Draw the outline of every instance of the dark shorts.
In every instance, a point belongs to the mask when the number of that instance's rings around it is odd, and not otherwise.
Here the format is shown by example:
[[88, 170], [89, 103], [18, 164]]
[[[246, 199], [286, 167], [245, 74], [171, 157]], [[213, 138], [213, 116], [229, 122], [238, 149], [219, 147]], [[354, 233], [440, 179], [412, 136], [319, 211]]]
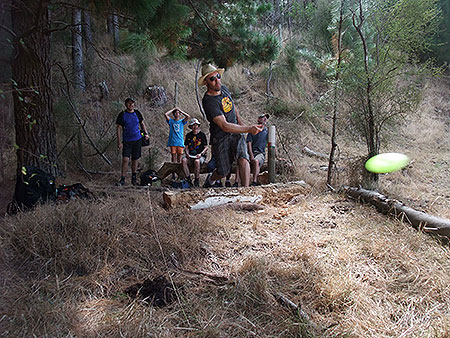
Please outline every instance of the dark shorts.
[[214, 138], [212, 141], [213, 154], [215, 161], [218, 174], [223, 177], [227, 176], [231, 171], [232, 165], [235, 160], [240, 158], [244, 158], [249, 161], [249, 156], [247, 150], [247, 146], [244, 134], [228, 134], [224, 137], [218, 138]]
[[142, 139], [140, 139], [136, 141], [127, 142], [123, 142], [123, 147], [122, 156], [130, 158], [130, 154], [132, 160], [136, 160], [140, 158], [141, 157]]

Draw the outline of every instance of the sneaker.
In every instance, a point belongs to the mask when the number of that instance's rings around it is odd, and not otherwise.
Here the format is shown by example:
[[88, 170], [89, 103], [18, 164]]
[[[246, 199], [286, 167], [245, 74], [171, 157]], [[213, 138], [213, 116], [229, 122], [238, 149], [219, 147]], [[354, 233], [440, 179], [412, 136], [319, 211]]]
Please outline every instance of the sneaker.
[[132, 179], [131, 181], [132, 185], [136, 186], [137, 185], [137, 181], [136, 174], [132, 174]]
[[235, 182], [232, 187], [238, 187], [238, 184], [239, 183]]
[[126, 178], [122, 177], [119, 182], [116, 183], [116, 186], [121, 186], [125, 185], [125, 179]]
[[211, 174], [208, 174], [208, 175], [203, 185], [203, 188], [208, 188], [212, 187], [212, 185], [209, 181], [209, 180], [211, 176]]
[[253, 182], [249, 185], [252, 186], [259, 186], [260, 184], [256, 182]]
[[195, 179], [194, 182], [194, 187], [199, 187], [199, 179]]
[[225, 187], [231, 187], [231, 183], [228, 179], [225, 183]]

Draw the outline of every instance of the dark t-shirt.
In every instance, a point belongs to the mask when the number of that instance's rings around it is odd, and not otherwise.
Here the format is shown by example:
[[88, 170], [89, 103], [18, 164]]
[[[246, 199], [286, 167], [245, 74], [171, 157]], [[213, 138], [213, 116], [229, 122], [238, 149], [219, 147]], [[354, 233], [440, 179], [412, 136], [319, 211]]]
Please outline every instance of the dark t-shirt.
[[232, 123], [237, 123], [237, 121], [234, 107], [234, 103], [231, 97], [229, 90], [226, 86], [222, 85], [221, 90], [221, 94], [214, 96], [209, 95], [205, 94], [202, 100], [202, 104], [207, 118], [210, 124], [210, 129], [211, 141], [215, 138], [221, 138], [229, 133], [224, 132], [218, 125], [213, 122], [214, 117], [224, 115], [227, 122]]
[[126, 142], [137, 141], [142, 137], [140, 131], [140, 124], [143, 120], [143, 115], [137, 110], [133, 110], [135, 111], [131, 113], [127, 111], [122, 111], [118, 116], [115, 123], [123, 127], [123, 141]]
[[252, 142], [252, 151], [254, 155], [255, 156], [260, 153], [265, 154], [265, 149], [267, 145], [268, 139], [268, 130], [266, 126], [262, 131], [255, 135], [253, 135], [249, 133], [247, 136], [247, 142]]
[[[206, 135], [202, 132], [200, 131], [196, 134], [194, 136], [193, 130], [186, 135], [186, 137], [184, 143], [188, 150], [189, 154], [194, 156], [201, 153], [205, 148], [207, 145], [207, 139]], [[202, 156], [206, 156], [206, 153], [205, 155]]]

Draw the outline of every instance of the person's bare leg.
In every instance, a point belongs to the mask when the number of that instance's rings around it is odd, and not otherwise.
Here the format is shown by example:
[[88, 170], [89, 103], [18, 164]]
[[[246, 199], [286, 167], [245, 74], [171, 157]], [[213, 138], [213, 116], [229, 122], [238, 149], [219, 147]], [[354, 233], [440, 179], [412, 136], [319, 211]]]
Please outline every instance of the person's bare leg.
[[239, 173], [240, 181], [240, 185], [246, 187], [248, 187], [250, 183], [250, 166], [249, 161], [243, 158], [239, 158], [238, 161]]
[[253, 182], [257, 183], [257, 179], [260, 172], [259, 160], [255, 159], [252, 161], [253, 169]]
[[136, 160], [133, 160], [132, 158], [131, 163], [131, 168], [132, 174], [136, 174], [138, 166], [138, 162], [140, 161]]
[[220, 176], [217, 171], [217, 169], [214, 169], [210, 178], [210, 183], [216, 182], [215, 181], [223, 178], [223, 176]]
[[182, 161], [183, 170], [187, 179], [190, 179], [190, 174], [188, 166], [188, 160], [185, 158], [183, 158]]
[[128, 157], [123, 157], [122, 161], [121, 174], [122, 177], [126, 177], [127, 172], [128, 168], [128, 166], [130, 158]]
[[197, 158], [194, 162], [194, 175], [195, 179], [199, 179], [200, 169], [200, 160], [198, 159]]
[[175, 162], [173, 163], [177, 162], [177, 154], [175, 153], [173, 154], [171, 154], [171, 162]]

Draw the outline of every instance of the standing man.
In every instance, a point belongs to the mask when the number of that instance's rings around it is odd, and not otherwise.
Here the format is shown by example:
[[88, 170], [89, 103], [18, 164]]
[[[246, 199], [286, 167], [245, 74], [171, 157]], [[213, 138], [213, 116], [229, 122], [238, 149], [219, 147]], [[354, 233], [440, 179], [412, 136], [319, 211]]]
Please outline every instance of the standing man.
[[268, 139], [268, 130], [266, 126], [269, 114], [261, 114], [257, 119], [258, 125], [263, 125], [263, 130], [259, 133], [255, 135], [249, 134], [247, 136], [247, 141], [248, 149], [250, 160], [251, 169], [253, 176], [252, 186], [257, 186], [258, 184], [257, 179], [260, 172], [261, 167], [265, 161], [265, 150], [267, 145]]
[[205, 134], [200, 130], [200, 122], [196, 118], [192, 118], [188, 126], [192, 131], [187, 134], [184, 142], [185, 146], [185, 156], [182, 160], [183, 169], [189, 183], [192, 184], [191, 180], [190, 175], [189, 165], [193, 166], [194, 170], [194, 186], [199, 188], [199, 183], [200, 165], [204, 163], [206, 159], [206, 153], [208, 149], [207, 144], [207, 138]]
[[135, 100], [131, 98], [127, 98], [125, 101], [126, 110], [122, 111], [118, 116], [116, 120], [117, 130], [117, 140], [118, 148], [122, 150], [122, 157], [123, 155], [121, 170], [121, 178], [117, 185], [121, 186], [125, 184], [125, 179], [131, 154], [131, 164], [132, 178], [131, 182], [133, 185], [137, 185], [136, 175], [138, 164], [138, 160], [141, 156], [142, 137], [141, 130], [144, 132], [144, 137], [148, 140], [149, 136], [141, 113], [137, 110], [135, 110]]
[[211, 187], [213, 182], [226, 176], [231, 172], [232, 164], [237, 157], [241, 186], [249, 186], [250, 180], [250, 171], [249, 158], [246, 145], [245, 138], [241, 133], [247, 133], [256, 134], [262, 131], [262, 127], [257, 125], [247, 126], [243, 124], [227, 87], [221, 84], [221, 77], [224, 72], [223, 68], [218, 69], [210, 64], [207, 64], [202, 67], [202, 75], [198, 80], [198, 84], [207, 86], [207, 90], [203, 97], [202, 104], [208, 120], [210, 124], [210, 141], [213, 153], [216, 163], [216, 169], [206, 179], [204, 187]]

